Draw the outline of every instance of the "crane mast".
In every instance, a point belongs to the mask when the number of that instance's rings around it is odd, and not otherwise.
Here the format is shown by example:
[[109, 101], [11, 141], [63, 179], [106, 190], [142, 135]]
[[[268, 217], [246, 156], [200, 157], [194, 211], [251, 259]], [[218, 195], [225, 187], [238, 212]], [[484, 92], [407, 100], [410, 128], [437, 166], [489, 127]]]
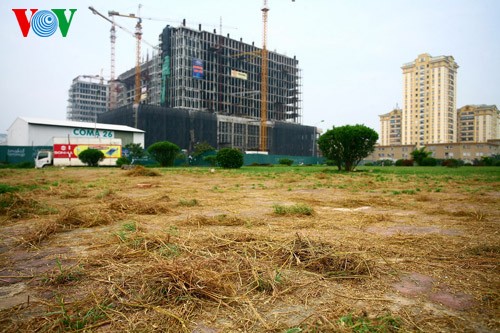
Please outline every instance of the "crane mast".
[[[141, 66], [140, 62], [141, 50], [142, 26], [141, 24], [142, 20], [139, 16], [138, 12], [138, 20], [136, 26], [135, 34], [136, 38], [136, 57], [135, 80], [135, 93], [134, 104], [138, 105], [140, 101], [141, 95]], [[137, 118], [136, 120], [136, 127], [137, 125]], [[139, 5], [139, 11], [141, 5]]]
[[110, 109], [114, 109], [116, 108], [117, 100], [116, 79], [115, 74], [116, 76], [115, 69], [115, 54], [116, 34], [116, 30], [114, 21], [114, 17], [113, 17], [111, 26], [110, 30], [111, 52], [111, 57], [110, 80], [110, 103], [109, 107]]
[[269, 9], [267, 4], [267, 0], [264, 0], [262, 11], [263, 29], [263, 40], [262, 53], [261, 62], [262, 60], [261, 69], [261, 126], [260, 147], [260, 151], [267, 151], [267, 101], [268, 79], [268, 63], [267, 40], [267, 25], [268, 13]]

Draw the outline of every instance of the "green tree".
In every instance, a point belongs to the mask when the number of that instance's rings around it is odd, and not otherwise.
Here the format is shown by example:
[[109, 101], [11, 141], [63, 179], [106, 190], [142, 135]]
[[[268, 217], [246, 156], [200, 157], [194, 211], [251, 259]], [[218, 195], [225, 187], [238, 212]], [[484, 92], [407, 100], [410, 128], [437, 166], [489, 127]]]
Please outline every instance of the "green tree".
[[86, 149], [79, 154], [78, 157], [81, 161], [89, 166], [93, 167], [97, 167], [99, 162], [103, 160], [105, 157], [103, 152], [99, 150], [95, 149]]
[[168, 141], [164, 141], [160, 142], [157, 142], [149, 146], [147, 149], [148, 152], [151, 156], [154, 159], [163, 167], [169, 166], [173, 166], [176, 157], [180, 150], [178, 146]]
[[423, 166], [422, 165], [423, 160], [433, 154], [430, 152], [425, 151], [425, 147], [421, 147], [420, 149], [416, 149], [413, 151], [411, 153], [413, 159], [419, 166]]
[[129, 143], [124, 146], [125, 147], [123, 148], [128, 150], [128, 159], [131, 160], [141, 158], [145, 156], [145, 153], [140, 143]]
[[378, 135], [376, 131], [363, 125], [347, 125], [339, 127], [335, 127], [321, 135], [318, 141], [318, 145], [323, 154], [326, 158], [335, 162], [340, 171], [344, 165], [345, 171], [351, 171], [357, 166], [360, 161], [374, 151], [375, 144], [378, 139]]
[[197, 157], [207, 152], [213, 151], [217, 150], [208, 143], [204, 141], [202, 142], [200, 142], [194, 145], [194, 150], [192, 154], [193, 157]]
[[218, 164], [223, 168], [239, 168], [243, 165], [244, 161], [244, 155], [238, 149], [232, 148], [223, 148], [217, 152], [216, 159]]

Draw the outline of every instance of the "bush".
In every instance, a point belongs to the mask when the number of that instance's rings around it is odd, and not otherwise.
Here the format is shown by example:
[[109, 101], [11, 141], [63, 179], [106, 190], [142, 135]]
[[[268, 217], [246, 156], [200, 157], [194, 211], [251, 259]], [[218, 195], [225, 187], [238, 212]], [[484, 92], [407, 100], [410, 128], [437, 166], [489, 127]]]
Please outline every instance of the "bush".
[[450, 167], [459, 167], [461, 164], [459, 160], [455, 159], [446, 159], [445, 161], [444, 159], [441, 165], [443, 166]]
[[404, 159], [400, 159], [396, 161], [395, 166], [412, 166], [414, 165], [414, 161], [412, 160]]
[[180, 150], [178, 146], [168, 141], [164, 141], [160, 142], [157, 142], [151, 145], [147, 149], [148, 153], [163, 167], [169, 166], [173, 166], [176, 157]]
[[128, 158], [124, 157], [121, 157], [117, 159], [116, 164], [119, 168], [120, 167], [123, 165], [130, 165], [131, 162], [130, 162]]
[[99, 162], [103, 160], [105, 156], [103, 152], [99, 150], [95, 149], [88, 149], [83, 151], [78, 155], [78, 159], [82, 162], [92, 167], [97, 167]]
[[426, 157], [422, 159], [419, 165], [422, 166], [436, 166], [437, 164], [437, 160], [434, 158], [430, 157]]
[[241, 153], [238, 149], [232, 148], [223, 148], [217, 152], [216, 159], [219, 165], [223, 168], [239, 168], [243, 165], [244, 159], [243, 153]]
[[216, 155], [211, 155], [203, 157], [203, 160], [207, 162], [212, 166], [215, 166], [217, 163], [217, 159]]
[[291, 166], [294, 162], [293, 160], [286, 158], [282, 158], [277, 162], [282, 165], [286, 165]]
[[124, 156], [126, 157], [131, 161], [145, 157], [146, 154], [139, 143], [128, 143], [123, 147], [124, 153], [126, 152], [128, 153]]
[[384, 160], [380, 160], [373, 162], [373, 165], [378, 166], [392, 166], [394, 165], [394, 161], [390, 159], [382, 159]]

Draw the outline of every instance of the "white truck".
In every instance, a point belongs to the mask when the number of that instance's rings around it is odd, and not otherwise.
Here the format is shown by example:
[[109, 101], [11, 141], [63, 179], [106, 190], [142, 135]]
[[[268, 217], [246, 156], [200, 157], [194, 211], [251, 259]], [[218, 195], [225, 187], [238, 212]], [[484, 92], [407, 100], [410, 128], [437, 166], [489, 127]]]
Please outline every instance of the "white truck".
[[53, 138], [53, 150], [39, 150], [35, 159], [35, 168], [42, 168], [47, 165], [62, 166], [85, 166], [78, 157], [81, 152], [89, 148], [101, 150], [104, 153], [105, 159], [98, 164], [101, 166], [116, 166], [116, 160], [122, 156], [122, 143], [121, 139], [111, 138], [78, 138], [70, 137], [66, 138]]

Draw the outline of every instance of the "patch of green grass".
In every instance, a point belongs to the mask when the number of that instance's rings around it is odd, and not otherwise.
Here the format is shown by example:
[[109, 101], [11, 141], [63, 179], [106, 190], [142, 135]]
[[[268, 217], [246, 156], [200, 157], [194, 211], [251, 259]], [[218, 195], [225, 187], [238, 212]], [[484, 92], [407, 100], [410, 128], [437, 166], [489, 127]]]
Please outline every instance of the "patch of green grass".
[[416, 191], [414, 190], [402, 190], [402, 192], [400, 193], [412, 195], [416, 194]]
[[371, 319], [365, 316], [355, 317], [351, 314], [349, 314], [340, 318], [339, 323], [343, 326], [349, 328], [352, 332], [359, 333], [386, 333], [399, 332], [401, 323], [400, 319], [389, 315], [378, 317]]
[[192, 199], [188, 200], [183, 199], [179, 200], [179, 206], [182, 206], [191, 207], [199, 205], [199, 203], [197, 199]]
[[104, 190], [95, 197], [98, 199], [102, 199], [110, 196], [114, 194], [114, 190], [112, 189], [106, 189]]
[[299, 333], [304, 331], [299, 327], [294, 327], [296, 328], [290, 328], [285, 330], [284, 333]]
[[121, 230], [120, 229], [117, 233], [116, 231], [116, 236], [123, 242], [127, 242], [129, 238], [128, 235], [129, 233], [136, 232], [137, 230], [137, 225], [135, 221], [130, 221], [123, 224]]
[[5, 184], [0, 184], [0, 194], [3, 193], [9, 193], [18, 191], [21, 189], [17, 186], [12, 186]]
[[158, 252], [161, 256], [169, 258], [179, 256], [181, 251], [180, 250], [179, 246], [175, 245], [177, 244], [168, 243], [163, 246], [161, 246], [158, 250]]
[[273, 204], [274, 213], [278, 215], [304, 215], [308, 216], [313, 215], [314, 211], [312, 208], [304, 204], [299, 204], [288, 206], [276, 204], [274, 206]]
[[61, 331], [79, 331], [85, 329], [86, 325], [91, 325], [107, 317], [105, 311], [113, 306], [110, 304], [102, 303], [95, 306], [87, 310], [82, 311], [78, 309], [72, 310], [73, 311], [67, 309], [64, 301], [61, 297], [58, 301], [59, 303], [59, 310], [54, 312], [49, 313], [45, 314], [49, 317], [52, 316], [57, 316], [56, 319], [57, 325]]

